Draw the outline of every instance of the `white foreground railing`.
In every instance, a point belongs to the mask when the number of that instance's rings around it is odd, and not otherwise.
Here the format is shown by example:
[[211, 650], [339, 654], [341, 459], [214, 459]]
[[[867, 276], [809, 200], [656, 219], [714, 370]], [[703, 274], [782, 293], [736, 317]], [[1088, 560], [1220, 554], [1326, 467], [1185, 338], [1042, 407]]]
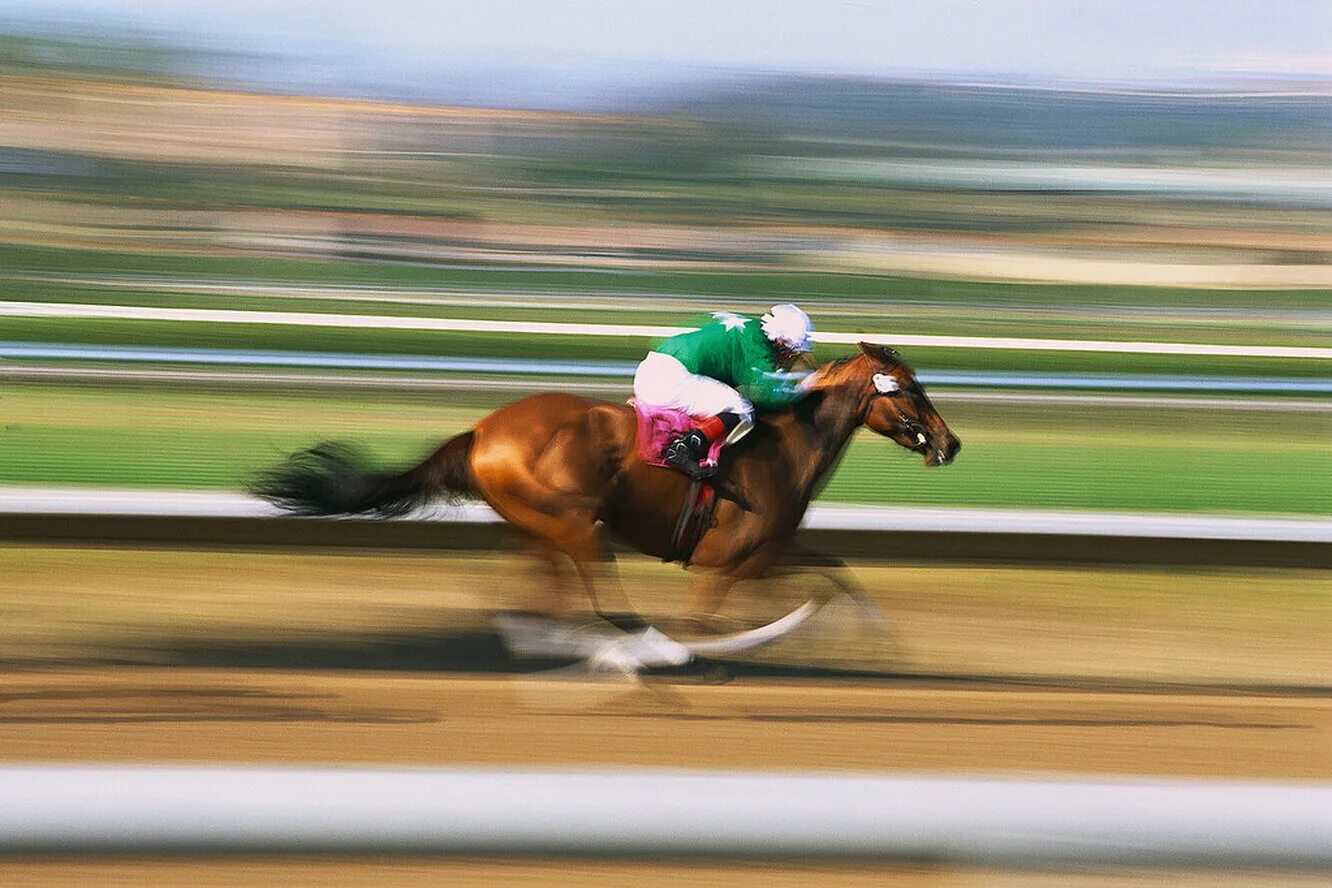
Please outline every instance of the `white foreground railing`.
[[804, 776], [729, 772], [365, 770], [228, 767], [25, 767], [0, 767], [0, 851], [51, 852], [243, 851], [248, 852], [401, 852], [510, 855], [524, 854], [925, 859], [988, 864], [1123, 864], [1169, 866], [1265, 866], [1332, 867], [1332, 784], [1300, 785], [1162, 780], [1051, 781], [870, 776]]
[[[1211, 539], [1332, 543], [1332, 520], [1317, 517], [1269, 516], [1230, 516], [1040, 510], [814, 504], [806, 515], [802, 526], [816, 530], [897, 531], [1151, 537], [1166, 539]], [[0, 487], [0, 514], [52, 514], [94, 516], [138, 516], [172, 518], [273, 518], [284, 513], [259, 499], [236, 493], [164, 490]], [[482, 503], [434, 506], [409, 519], [466, 524], [501, 522], [499, 515]]]

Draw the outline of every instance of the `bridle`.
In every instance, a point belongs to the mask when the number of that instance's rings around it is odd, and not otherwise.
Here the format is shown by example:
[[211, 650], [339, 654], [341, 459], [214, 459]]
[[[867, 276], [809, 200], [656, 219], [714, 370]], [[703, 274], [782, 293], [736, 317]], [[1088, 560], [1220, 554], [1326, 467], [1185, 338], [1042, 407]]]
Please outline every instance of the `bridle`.
[[[918, 446], [926, 446], [929, 441], [929, 436], [924, 425], [918, 421], [908, 416], [902, 411], [896, 401], [891, 404], [897, 415], [896, 420], [899, 426], [908, 434], [914, 435]], [[892, 395], [902, 393], [901, 384], [891, 374], [881, 373], [875, 373], [872, 378], [875, 390], [866, 407], [867, 412], [874, 400]]]

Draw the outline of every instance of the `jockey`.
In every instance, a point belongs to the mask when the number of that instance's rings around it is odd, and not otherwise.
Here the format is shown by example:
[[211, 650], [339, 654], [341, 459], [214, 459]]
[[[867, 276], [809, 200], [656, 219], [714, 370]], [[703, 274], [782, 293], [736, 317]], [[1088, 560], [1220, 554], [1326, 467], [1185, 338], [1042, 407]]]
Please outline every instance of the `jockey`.
[[654, 348], [638, 366], [634, 381], [634, 395], [641, 404], [677, 410], [696, 419], [698, 427], [670, 443], [665, 452], [665, 462], [696, 480], [712, 476], [717, 466], [706, 459], [711, 445], [721, 438], [726, 446], [737, 442], [752, 429], [754, 408], [777, 408], [793, 403], [805, 395], [808, 373], [790, 372], [797, 358], [810, 350], [813, 327], [807, 314], [793, 304], [774, 305], [760, 320], [728, 312], [715, 312], [697, 329], [668, 338]]

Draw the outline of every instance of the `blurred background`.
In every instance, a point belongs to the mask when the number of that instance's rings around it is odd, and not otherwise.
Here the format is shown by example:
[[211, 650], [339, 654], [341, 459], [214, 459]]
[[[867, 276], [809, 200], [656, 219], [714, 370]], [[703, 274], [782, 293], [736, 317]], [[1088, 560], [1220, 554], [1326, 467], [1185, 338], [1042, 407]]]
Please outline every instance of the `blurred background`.
[[[383, 319], [428, 318], [677, 325], [716, 307], [753, 311], [779, 300], [802, 303], [824, 331], [989, 338], [972, 346], [901, 346], [968, 444], [967, 458], [947, 473], [920, 473], [909, 456], [858, 440], [825, 496], [835, 501], [1224, 513], [1315, 514], [1332, 499], [1327, 357], [1283, 356], [1332, 344], [1332, 100], [1321, 4], [1300, 4], [1307, 28], [1250, 9], [1128, 7], [1112, 15], [1058, 14], [1039, 53], [1024, 43], [1054, 4], [998, 3], [962, 28], [962, 6], [800, 6], [774, 17], [754, 5], [659, 12], [574, 3], [558, 17], [512, 2], [482, 15], [460, 5], [295, 3], [277, 12], [253, 3], [21, 3], [0, 15], [0, 262], [5, 302], [0, 327], [6, 385], [0, 483], [236, 489], [253, 469], [318, 435], [354, 434], [393, 459], [410, 455], [519, 393], [577, 383], [619, 398], [650, 338], [439, 331]], [[1225, 354], [1107, 352], [1105, 341], [1229, 345]], [[1082, 340], [1083, 352], [993, 347], [1001, 337]], [[1174, 33], [1206, 11], [1207, 31]], [[318, 376], [318, 392], [291, 379]]]
[[[713, 308], [754, 313], [775, 302], [798, 302], [823, 330], [896, 341], [967, 448], [949, 469], [924, 472], [916, 458], [868, 435], [856, 438], [818, 503], [1240, 519], [1292, 519], [1325, 530], [1332, 491], [1332, 8], [1324, 3], [762, 3], [427, 3], [12, 1], [0, 9], [0, 480], [13, 516], [32, 495], [62, 489], [93, 504], [108, 491], [237, 493], [254, 471], [318, 440], [354, 439], [388, 463], [412, 460], [506, 401], [554, 388], [620, 401], [651, 338], [634, 327], [679, 325]], [[527, 582], [526, 567], [501, 554], [234, 551], [41, 545], [0, 546], [0, 662], [432, 668], [451, 656], [431, 638], [480, 629], [497, 596]], [[813, 636], [767, 653], [770, 662], [929, 675], [1330, 686], [1325, 563], [1291, 567], [914, 563], [892, 567], [869, 559], [854, 568], [897, 625], [894, 638]], [[646, 613], [671, 613], [684, 580], [677, 571], [630, 558], [623, 564], [631, 597]], [[609, 324], [614, 335], [495, 332], [454, 321]], [[737, 618], [756, 618], [774, 607], [761, 590], [737, 596]], [[845, 357], [851, 347], [823, 345], [819, 359]]]

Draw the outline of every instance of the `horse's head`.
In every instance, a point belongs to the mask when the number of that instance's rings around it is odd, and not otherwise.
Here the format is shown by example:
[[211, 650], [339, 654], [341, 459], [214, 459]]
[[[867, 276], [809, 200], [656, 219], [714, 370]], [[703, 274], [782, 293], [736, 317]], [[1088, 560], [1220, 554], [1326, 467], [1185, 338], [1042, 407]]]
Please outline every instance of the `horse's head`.
[[885, 346], [861, 342], [859, 347], [862, 353], [850, 362], [848, 380], [854, 385], [859, 385], [860, 415], [865, 426], [905, 448], [923, 455], [926, 466], [940, 466], [950, 463], [961, 447], [961, 442], [951, 431], [935, 409], [915, 375], [895, 351]]

